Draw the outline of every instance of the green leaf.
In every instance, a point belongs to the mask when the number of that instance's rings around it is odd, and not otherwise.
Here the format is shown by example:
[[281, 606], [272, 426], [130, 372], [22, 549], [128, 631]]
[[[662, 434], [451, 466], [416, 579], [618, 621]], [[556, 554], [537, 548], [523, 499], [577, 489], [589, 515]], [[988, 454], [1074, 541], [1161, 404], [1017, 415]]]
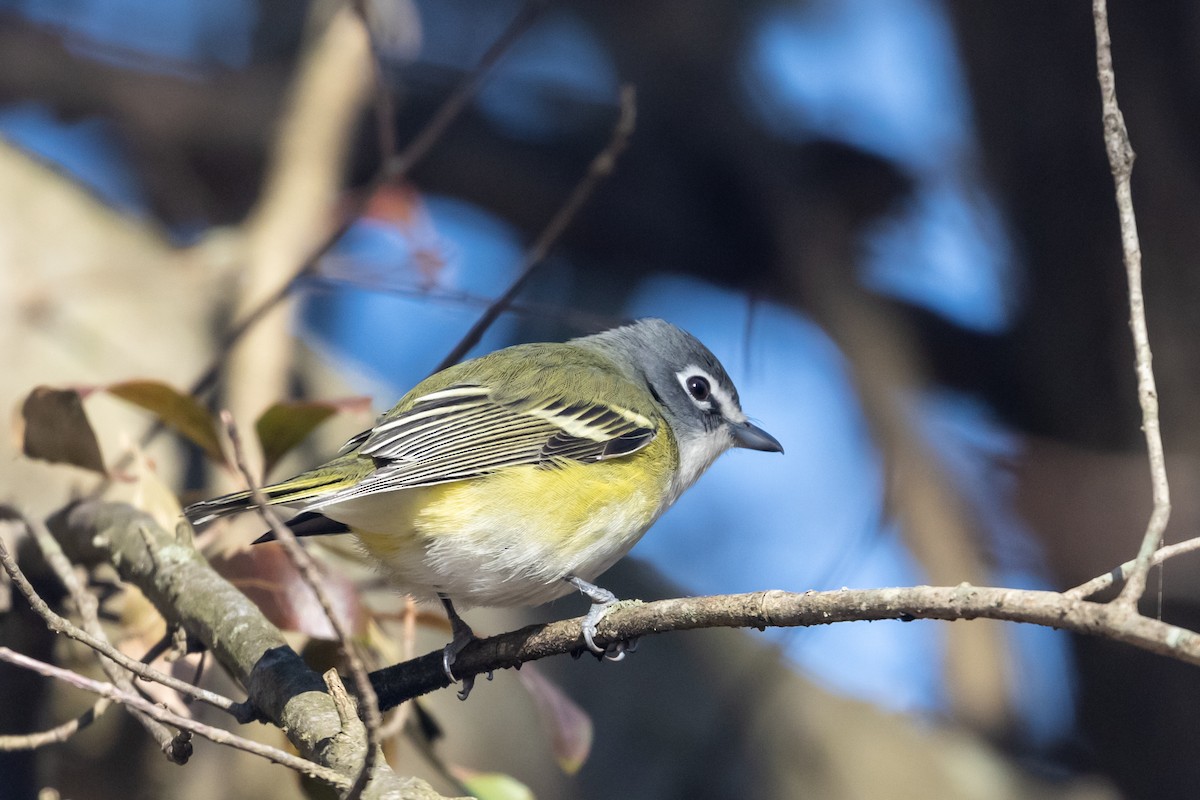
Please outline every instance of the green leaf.
[[330, 417], [339, 412], [369, 409], [369, 398], [357, 397], [331, 401], [282, 401], [268, 408], [256, 421], [256, 431], [262, 450], [264, 461], [263, 475], [268, 475], [279, 460], [311, 434], [313, 430]]
[[464, 786], [476, 800], [535, 800], [535, 795], [527, 786], [508, 775], [491, 772], [474, 772], [461, 768], [451, 770]]
[[65, 463], [106, 474], [104, 460], [93, 429], [84, 411], [80, 392], [74, 389], [58, 389], [40, 385], [28, 395], [22, 406], [21, 414], [23, 428], [20, 434], [23, 453], [29, 457], [55, 463]]
[[221, 447], [217, 424], [213, 415], [196, 399], [162, 382], [149, 380], [134, 380], [111, 385], [105, 388], [110, 394], [153, 413], [166, 425], [197, 445], [213, 460], [224, 464], [226, 460]]

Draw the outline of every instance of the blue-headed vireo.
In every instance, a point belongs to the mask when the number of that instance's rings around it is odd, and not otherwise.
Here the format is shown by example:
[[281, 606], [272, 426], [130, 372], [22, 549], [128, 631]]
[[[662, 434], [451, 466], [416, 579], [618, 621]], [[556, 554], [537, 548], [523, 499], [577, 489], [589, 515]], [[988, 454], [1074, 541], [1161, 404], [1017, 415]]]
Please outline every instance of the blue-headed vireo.
[[[440, 598], [450, 617], [455, 635], [444, 651], [444, 667], [451, 681], [454, 658], [474, 636], [452, 605], [509, 606], [542, 604], [577, 589], [592, 602], [581, 633], [591, 651], [606, 652], [594, 642], [596, 626], [616, 596], [590, 582], [624, 556], [652, 524], [723, 452], [734, 447], [782, 453], [780, 442], [745, 418], [733, 383], [716, 357], [692, 335], [660, 319], [645, 319], [626, 326], [562, 343], [519, 344], [446, 369], [420, 382], [369, 429], [352, 438], [333, 461], [262, 490], [268, 501], [300, 512], [287, 523], [299, 535], [351, 532], [393, 583], [419, 599]], [[196, 525], [253, 507], [249, 492], [240, 492], [188, 506], [185, 514]]]

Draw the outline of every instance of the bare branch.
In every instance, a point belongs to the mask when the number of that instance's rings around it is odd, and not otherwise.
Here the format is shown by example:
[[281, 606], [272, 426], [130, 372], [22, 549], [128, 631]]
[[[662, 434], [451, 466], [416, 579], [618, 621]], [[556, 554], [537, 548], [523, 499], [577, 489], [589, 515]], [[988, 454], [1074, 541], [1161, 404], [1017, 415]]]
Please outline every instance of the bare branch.
[[[363, 756], [361, 746], [344, 749], [337, 707], [319, 678], [305, 667], [254, 607], [211, 569], [193, 549], [180, 544], [149, 517], [125, 506], [93, 504], [76, 508], [70, 516], [71, 540], [96, 544], [114, 561], [123, 578], [137, 585], [168, 618], [184, 625], [248, 686], [252, 703], [281, 725], [302, 753], [347, 775], [357, 774]], [[625, 640], [669, 631], [716, 627], [795, 627], [859, 620], [966, 619], [984, 618], [1030, 623], [1106, 638], [1200, 666], [1200, 634], [1137, 614], [1135, 608], [1071, 598], [1055, 592], [962, 586], [922, 587], [794, 593], [780, 591], [623, 604], [613, 609], [597, 627], [600, 641]], [[469, 644], [455, 662], [459, 676], [475, 675], [554, 655], [582, 650], [579, 619], [529, 627]], [[439, 650], [371, 675], [383, 709], [447, 685]], [[386, 770], [394, 788], [398, 780], [380, 763], [366, 792], [371, 798], [390, 794], [379, 775]], [[411, 781], [403, 787], [409, 797], [433, 797], [426, 785]], [[146, 550], [145, 539], [158, 550], [153, 559]]]
[[[67, 553], [78, 560], [104, 558], [115, 565], [122, 579], [137, 586], [169, 622], [183, 626], [193, 637], [202, 642], [231, 675], [248, 689], [248, 701], [237, 709], [239, 721], [268, 718], [282, 729], [301, 756], [343, 774], [349, 787], [364, 758], [362, 737], [346, 736], [340, 725], [337, 710], [320, 676], [310, 670], [253, 603], [214, 570], [189, 543], [162, 529], [152, 517], [123, 504], [81, 503], [54, 517], [52, 527]], [[385, 763], [377, 761], [364, 796], [371, 798], [406, 798], [426, 800], [441, 797], [420, 779], [397, 777]]]
[[126, 692], [112, 685], [93, 680], [77, 673], [36, 660], [5, 647], [0, 647], [0, 661], [4, 661], [71, 685], [133, 708], [159, 721], [188, 731], [214, 742], [243, 750], [340, 788], [347, 788], [350, 782], [338, 772], [272, 747], [237, 736], [222, 729], [213, 727], [179, 715], [153, 703], [134, 693]]
[[[366, 736], [366, 748], [361, 768], [345, 800], [357, 800], [362, 794], [371, 775], [379, 750], [379, 732], [382, 725], [381, 712], [363, 660], [329, 597], [323, 588], [315, 562], [269, 504], [246, 464], [244, 452], [236, 425], [229, 411], [222, 411], [221, 418], [233, 448], [235, 462], [250, 491], [257, 511], [272, 531], [305, 583], [316, 598], [336, 637], [340, 651], [351, 673], [360, 699]], [[342, 706], [338, 704], [339, 716], [345, 722]], [[339, 700], [339, 694], [331, 692], [336, 705]], [[330, 685], [330, 679], [326, 676], [326, 684]]]
[[549, 3], [544, 0], [527, 0], [502, 33], [481, 57], [478, 63], [461, 81], [441, 105], [419, 134], [390, 162], [385, 165], [373, 188], [406, 175], [417, 162], [421, 160], [441, 137], [453, 121], [459, 116], [479, 90], [484, 80], [506, 52], [532, 25], [541, 15]]
[[221, 695], [192, 685], [157, 670], [116, 650], [111, 644], [79, 628], [53, 611], [32, 586], [6, 548], [0, 536], [0, 563], [14, 584], [26, 598], [34, 612], [41, 616], [50, 630], [84, 644], [143, 679], [156, 682], [220, 709], [232, 713], [237, 705], [234, 701]]
[[460, 361], [479, 341], [485, 332], [510, 305], [517, 294], [525, 287], [537, 268], [603, 179], [610, 175], [620, 154], [624, 151], [634, 130], [636, 118], [636, 92], [632, 85], [621, 87], [618, 118], [609, 142], [593, 160], [587, 171], [526, 253], [517, 277], [499, 298], [493, 302], [458, 343], [435, 368], [433, 372], [438, 372]]
[[[51, 569], [72, 598], [82, 620], [84, 630], [102, 642], [109, 643], [98, 616], [98, 602], [95, 596], [86, 590], [58, 543], [42, 525], [36, 523], [26, 526]], [[190, 744], [180, 742], [173, 732], [154, 719], [131, 707], [130, 711], [156, 742], [164, 754], [174, 763], [186, 764], [191, 755]], [[97, 653], [101, 667], [112, 683], [125, 692], [136, 692], [130, 673], [124, 670], [115, 662]], [[143, 658], [143, 663], [150, 663]]]
[[1141, 252], [1132, 200], [1130, 177], [1135, 157], [1122, 114], [1117, 103], [1106, 0], [1093, 0], [1098, 78], [1101, 90], [1104, 140], [1115, 187], [1124, 263], [1127, 275], [1130, 309], [1130, 324], [1134, 340], [1138, 394], [1142, 412], [1142, 426], [1147, 444], [1152, 484], [1153, 509], [1134, 565], [1116, 602], [1135, 608], [1143, 593], [1153, 554], [1160, 546], [1170, 515], [1170, 497], [1161, 436], [1157, 395], [1145, 314], [1141, 274]]
[[[673, 631], [720, 627], [753, 628], [810, 626], [861, 620], [968, 619], [984, 618], [1029, 623], [1112, 639], [1185, 662], [1200, 665], [1200, 634], [1137, 614], [1126, 608], [1070, 598], [1056, 592], [979, 587], [964, 584], [953, 587], [922, 587], [795, 593], [772, 591], [735, 595], [683, 598], [644, 603], [627, 603], [613, 609], [599, 624], [598, 639], [608, 641], [626, 640]], [[507, 668], [554, 655], [583, 651], [579, 619], [529, 627], [470, 643], [455, 661], [455, 672], [459, 678]], [[371, 674], [383, 709], [450, 684], [440, 666], [441, 652], [437, 651]]]

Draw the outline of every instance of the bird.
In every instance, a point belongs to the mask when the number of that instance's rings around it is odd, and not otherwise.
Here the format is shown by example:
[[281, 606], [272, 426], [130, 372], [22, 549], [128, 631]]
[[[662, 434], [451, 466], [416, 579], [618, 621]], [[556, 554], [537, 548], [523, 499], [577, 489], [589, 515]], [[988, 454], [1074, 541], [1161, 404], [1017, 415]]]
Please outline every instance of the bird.
[[[624, 654], [624, 642], [603, 647], [595, 641], [597, 625], [618, 598], [592, 582], [631, 550], [657, 519], [724, 453], [733, 448], [783, 453], [779, 441], [745, 417], [736, 387], [715, 355], [695, 337], [665, 320], [649, 318], [564, 342], [518, 344], [449, 367], [421, 381], [368, 429], [351, 438], [331, 461], [260, 490], [266, 502], [296, 512], [286, 524], [298, 535], [352, 533], [367, 557], [392, 584], [418, 600], [440, 600], [452, 625], [452, 639], [443, 650], [443, 670], [452, 684], [455, 658], [476, 636], [455, 608], [535, 606], [577, 590], [591, 602], [580, 629], [587, 649], [618, 661]], [[196, 526], [256, 507], [251, 491], [241, 491], [189, 505], [183, 513]]]

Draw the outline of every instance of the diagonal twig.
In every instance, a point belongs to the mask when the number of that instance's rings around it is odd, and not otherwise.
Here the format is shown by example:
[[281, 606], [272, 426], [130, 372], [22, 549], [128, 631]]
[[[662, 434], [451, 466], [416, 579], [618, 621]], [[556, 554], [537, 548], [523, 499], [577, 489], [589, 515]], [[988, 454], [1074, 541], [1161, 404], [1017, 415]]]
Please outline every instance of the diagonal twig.
[[267, 501], [246, 463], [239, 432], [229, 411], [222, 411], [221, 418], [234, 452], [234, 460], [246, 483], [258, 512], [282, 546], [304, 582], [313, 593], [335, 633], [339, 648], [353, 678], [366, 731], [367, 747], [360, 770], [345, 800], [358, 800], [370, 778], [379, 749], [379, 732], [383, 722], [378, 702], [365, 665], [348, 631], [323, 588], [315, 562]]
[[526, 253], [517, 276], [501, 296], [494, 300], [463, 337], [432, 371], [436, 373], [460, 361], [480, 340], [486, 331], [510, 305], [545, 259], [551, 249], [604, 178], [611, 174], [620, 155], [626, 148], [634, 130], [636, 119], [636, 92], [632, 85], [623, 85], [620, 92], [618, 118], [609, 141], [593, 160], [587, 171]]
[[[374, 192], [385, 183], [404, 177], [428, 152], [466, 107], [492, 69], [510, 47], [533, 23], [541, 14], [547, 4], [533, 0], [525, 4], [507, 27], [441, 105], [426, 125], [404, 149], [384, 164], [365, 188], [356, 195], [356, 200], [336, 227], [304, 261], [289, 280], [229, 329], [218, 344], [218, 354], [188, 389], [193, 396], [205, 396], [213, 389], [228, 353], [241, 338], [291, 293], [298, 281], [313, 273], [321, 260], [351, 227]], [[142, 446], [163, 429], [158, 423], [147, 433]]]
[[[1119, 581], [1126, 580], [1137, 564], [1137, 559], [1132, 559], [1122, 564], [1109, 572], [1091, 579], [1064, 592], [1065, 597], [1073, 599], [1086, 599], [1113, 586]], [[1160, 565], [1172, 558], [1192, 552], [1200, 549], [1200, 536], [1160, 548], [1153, 553], [1150, 564], [1151, 567]]]

